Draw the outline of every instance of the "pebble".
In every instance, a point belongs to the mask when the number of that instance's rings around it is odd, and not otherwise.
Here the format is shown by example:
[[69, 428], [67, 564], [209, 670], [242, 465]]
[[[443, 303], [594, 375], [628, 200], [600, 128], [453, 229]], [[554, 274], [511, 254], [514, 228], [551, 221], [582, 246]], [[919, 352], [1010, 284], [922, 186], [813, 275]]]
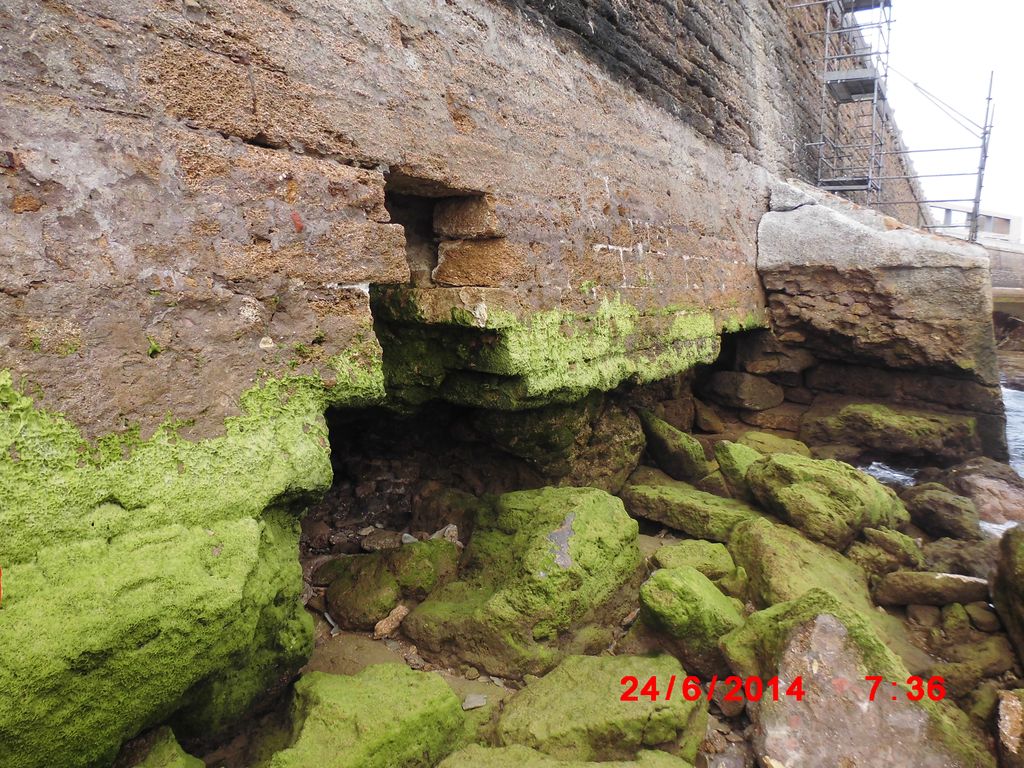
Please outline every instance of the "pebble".
[[394, 634], [398, 629], [403, 619], [409, 614], [409, 607], [400, 604], [391, 610], [387, 616], [376, 623], [373, 634], [374, 639], [381, 639]]
[[443, 539], [455, 543], [459, 541], [458, 532], [458, 527], [454, 524], [448, 524], [431, 535], [430, 539]]
[[481, 708], [487, 705], [487, 696], [482, 694], [468, 694], [462, 704], [462, 709], [465, 711]]
[[464, 673], [464, 677], [468, 680], [475, 680], [481, 677], [480, 672], [474, 667], [468, 667]]
[[403, 545], [408, 544], [413, 544], [418, 542], [418, 539], [414, 536], [408, 533], [403, 533], [401, 536], [401, 542]]
[[366, 536], [374, 532], [377, 529], [373, 526], [368, 526], [359, 530], [357, 533], [360, 536]]

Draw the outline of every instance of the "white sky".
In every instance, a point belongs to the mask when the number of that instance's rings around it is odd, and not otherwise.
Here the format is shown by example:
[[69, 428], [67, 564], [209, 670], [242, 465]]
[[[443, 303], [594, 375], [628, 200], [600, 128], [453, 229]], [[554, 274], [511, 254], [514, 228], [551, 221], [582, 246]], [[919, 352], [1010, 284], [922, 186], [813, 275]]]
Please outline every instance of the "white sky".
[[[990, 70], [995, 70], [995, 123], [982, 200], [982, 209], [1024, 216], [1024, 3], [1019, 0], [893, 0], [893, 26], [890, 65], [889, 99], [908, 149], [976, 145], [981, 142], [944, 115], [898, 73], [904, 74], [979, 124], [983, 121]], [[979, 151], [912, 155], [917, 173], [972, 172], [977, 170]], [[930, 198], [974, 198], [974, 177], [955, 179], [924, 179], [925, 191]]]

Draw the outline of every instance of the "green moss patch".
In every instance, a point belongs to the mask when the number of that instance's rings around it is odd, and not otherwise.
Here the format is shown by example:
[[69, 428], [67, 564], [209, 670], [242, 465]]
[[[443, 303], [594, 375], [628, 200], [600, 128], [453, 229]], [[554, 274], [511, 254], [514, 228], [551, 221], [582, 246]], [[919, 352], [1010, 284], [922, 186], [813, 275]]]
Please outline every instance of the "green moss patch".
[[569, 759], [565, 760], [551, 757], [535, 750], [520, 746], [494, 748], [472, 745], [450, 756], [437, 767], [440, 768], [692, 768], [692, 764], [680, 758], [664, 752], [656, 751], [641, 751], [635, 761], [610, 761], [594, 762]]

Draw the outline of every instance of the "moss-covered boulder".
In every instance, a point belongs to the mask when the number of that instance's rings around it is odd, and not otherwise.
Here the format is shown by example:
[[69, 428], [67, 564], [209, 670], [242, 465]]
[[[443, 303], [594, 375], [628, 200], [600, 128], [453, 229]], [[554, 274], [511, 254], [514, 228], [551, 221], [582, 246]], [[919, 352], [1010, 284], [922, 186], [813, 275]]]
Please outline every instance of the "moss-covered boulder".
[[340, 626], [356, 629], [370, 629], [390, 612], [401, 599], [422, 599], [436, 588], [455, 577], [460, 553], [455, 544], [443, 539], [406, 544], [397, 549], [345, 557], [329, 561], [319, 568], [314, 576], [316, 583], [329, 584], [326, 595], [327, 603], [332, 617]]
[[937, 538], [946, 537], [964, 540], [978, 540], [983, 538], [976, 506], [970, 498], [958, 495], [939, 483], [926, 483], [906, 489], [900, 496], [906, 506], [914, 524], [930, 535]]
[[652, 626], [659, 629], [669, 637], [672, 648], [691, 671], [706, 676], [725, 672], [725, 664], [719, 648], [720, 638], [737, 628], [743, 622], [742, 605], [739, 601], [725, 596], [714, 583], [696, 569], [688, 566], [656, 570], [641, 588], [640, 597], [645, 620]]
[[874, 590], [874, 599], [880, 605], [932, 605], [941, 606], [978, 601], [987, 601], [989, 596], [989, 587], [986, 580], [962, 575], [931, 572], [899, 571], [885, 575], [880, 579]]
[[[678, 686], [688, 674], [674, 657], [663, 655], [651, 657], [631, 656], [570, 656], [544, 677], [531, 683], [509, 700], [498, 723], [497, 734], [501, 744], [526, 746], [560, 759], [585, 760], [633, 759], [641, 749], [649, 748], [671, 749], [685, 759], [693, 760], [705, 730], [707, 719], [706, 702], [688, 702], [681, 696], [665, 697], [665, 692], [673, 675]], [[655, 702], [638, 693], [638, 702], [622, 702], [624, 676], [635, 676], [642, 686], [652, 677], [656, 678], [660, 694]]]
[[756, 431], [748, 431], [738, 439], [739, 444], [749, 447], [765, 455], [780, 453], [797, 455], [811, 458], [810, 448], [802, 441], [781, 437], [771, 433]]
[[[778, 676], [784, 687], [797, 678], [802, 680], [803, 700], [790, 696], [766, 697], [756, 709], [755, 752], [763, 765], [783, 764], [809, 768], [832, 763], [837, 753], [857, 765], [913, 765], [994, 767], [995, 760], [965, 714], [949, 701], [909, 700], [908, 669], [881, 639], [865, 617], [825, 591], [812, 590], [795, 601], [782, 603], [751, 615], [745, 624], [723, 639], [722, 647], [736, 674], [767, 679]], [[870, 702], [871, 681], [864, 679], [868, 675], [882, 676], [884, 691]], [[799, 751], [793, 752], [792, 744], [802, 745]], [[819, 738], [826, 731], [830, 739]]]
[[184, 440], [169, 423], [146, 441], [131, 433], [87, 441], [66, 418], [40, 410], [12, 387], [10, 374], [0, 373], [0, 559], [3, 569], [3, 603], [0, 612], [0, 690], [7, 705], [0, 705], [0, 765], [11, 768], [71, 768], [110, 764], [124, 741], [170, 718], [178, 735], [217, 733], [305, 662], [312, 647], [312, 622], [301, 603], [302, 576], [297, 556], [300, 511], [331, 484], [331, 472], [322, 391], [270, 382], [243, 395], [240, 415], [227, 421], [223, 435], [196, 442]]
[[919, 545], [908, 536], [892, 529], [877, 529], [867, 528], [863, 531], [864, 541], [856, 541], [847, 548], [845, 556], [863, 569], [873, 582], [884, 575], [902, 569], [923, 569], [925, 561], [924, 555]]
[[702, 444], [691, 435], [677, 429], [648, 411], [640, 410], [640, 417], [647, 440], [647, 451], [653, 458], [659, 467], [676, 480], [689, 481], [696, 481], [710, 474], [715, 468], [713, 464], [707, 460]]
[[559, 661], [561, 644], [570, 640], [565, 634], [599, 612], [637, 574], [641, 558], [637, 543], [638, 524], [627, 515], [620, 500], [602, 491], [589, 488], [547, 488], [506, 494], [497, 498], [493, 507], [481, 515], [464, 556], [460, 578], [436, 590], [407, 617], [402, 628], [424, 651], [456, 657], [498, 676], [513, 677], [546, 671]]
[[856, 446], [876, 455], [924, 459], [950, 463], [981, 454], [981, 444], [975, 417], [921, 410], [875, 403], [852, 403], [846, 404], [830, 402], [813, 407], [802, 419], [800, 434], [801, 439], [811, 444], [842, 444]]
[[649, 484], [631, 484], [637, 473], [623, 489], [620, 495], [631, 515], [658, 522], [696, 538], [719, 542], [727, 542], [732, 530], [741, 521], [765, 517], [760, 511], [740, 501], [725, 498], [699, 490], [691, 485], [665, 477], [661, 479], [653, 478], [648, 470], [642, 478]]
[[203, 761], [186, 753], [177, 741], [172, 730], [167, 727], [161, 727], [153, 736], [145, 757], [140, 761], [132, 761], [132, 768], [206, 768]]
[[838, 549], [845, 549], [864, 527], [882, 527], [895, 528], [909, 521], [908, 513], [893, 491], [870, 476], [844, 463], [831, 460], [816, 460], [791, 454], [774, 454], [756, 462], [749, 467], [746, 478], [752, 492], [764, 507], [801, 530], [810, 538]]
[[490, 748], [477, 745], [472, 745], [451, 755], [440, 764], [437, 768], [693, 768], [691, 763], [665, 752], [646, 750], [639, 753], [635, 761], [609, 761], [595, 762], [571, 759], [559, 759], [529, 748], [521, 746]]
[[734, 497], [746, 500], [753, 500], [746, 478], [747, 471], [752, 464], [763, 458], [764, 454], [746, 445], [725, 440], [716, 443], [714, 448], [715, 456], [722, 474]]
[[292, 745], [274, 755], [268, 768], [312, 768], [319, 765], [337, 768], [431, 768], [442, 758], [460, 745], [465, 736], [465, 720], [459, 699], [439, 675], [414, 671], [402, 664], [382, 664], [369, 666], [357, 675], [334, 675], [318, 672], [306, 673], [295, 685]]
[[828, 547], [811, 541], [792, 528], [762, 520], [743, 523], [737, 527], [728, 546], [735, 562], [746, 572], [748, 579], [747, 594], [755, 605], [762, 608], [797, 599], [812, 590], [819, 589], [830, 593], [849, 608], [865, 616], [892, 648], [915, 671], [927, 668], [933, 661], [910, 642], [902, 622], [876, 610], [869, 591], [865, 573], [857, 565]]
[[998, 565], [992, 585], [992, 600], [1020, 659], [1024, 659], [1024, 528], [1016, 527], [1004, 534], [999, 545]]
[[653, 554], [653, 561], [658, 568], [669, 569], [687, 566], [695, 569], [713, 581], [731, 574], [735, 571], [735, 563], [724, 544], [697, 539], [692, 539], [661, 547]]

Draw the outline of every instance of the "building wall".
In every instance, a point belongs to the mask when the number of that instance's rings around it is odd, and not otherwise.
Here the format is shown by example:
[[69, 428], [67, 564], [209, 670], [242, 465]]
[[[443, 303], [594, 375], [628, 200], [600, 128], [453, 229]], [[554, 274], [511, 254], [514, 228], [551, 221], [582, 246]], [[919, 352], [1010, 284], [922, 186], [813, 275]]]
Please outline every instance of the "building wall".
[[[317, 374], [328, 390], [355, 365], [376, 372], [382, 365], [369, 304], [369, 285], [405, 285], [415, 276], [413, 322], [444, 324], [461, 311], [528, 322], [538, 312], [566, 312], [586, 334], [606, 321], [609, 302], [628, 307], [631, 326], [605, 385], [638, 369], [636, 348], [653, 358], [674, 339], [658, 319], [710, 315], [717, 329], [763, 323], [763, 294], [754, 268], [757, 221], [766, 209], [769, 176], [811, 173], [807, 144], [818, 132], [817, 9], [791, 10], [780, 0], [666, 3], [509, 2], [416, 0], [319, 2], [85, 0], [46, 3], [12, 0], [0, 12], [0, 321], [0, 368], [12, 368], [19, 385], [95, 434], [139, 423], [144, 434], [169, 415], [190, 421], [193, 435], [216, 434], [244, 391], [265, 378]], [[483, 239], [452, 238], [446, 286], [430, 280], [395, 213], [402, 205], [461, 195], [485, 203], [495, 226]], [[379, 400], [377, 382], [344, 402]]]

